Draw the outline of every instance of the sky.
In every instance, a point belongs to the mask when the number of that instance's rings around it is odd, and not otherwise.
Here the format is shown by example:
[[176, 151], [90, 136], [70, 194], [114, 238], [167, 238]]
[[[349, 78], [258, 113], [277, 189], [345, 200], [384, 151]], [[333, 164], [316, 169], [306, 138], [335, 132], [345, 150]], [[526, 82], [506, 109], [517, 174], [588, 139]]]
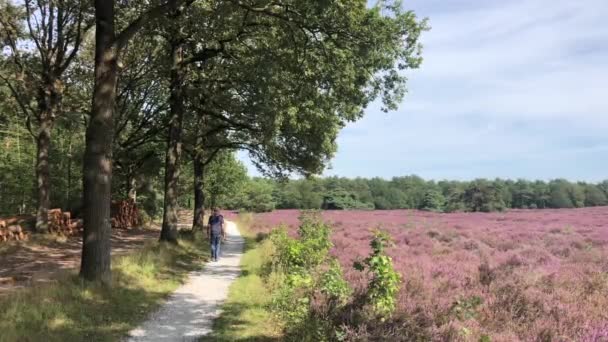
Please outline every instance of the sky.
[[[429, 179], [521, 178], [545, 180], [559, 178], [596, 182], [608, 178], [608, 19], [608, 0], [405, 0], [405, 8], [414, 10], [419, 17], [428, 17], [432, 29], [422, 37], [424, 63], [420, 69], [408, 72], [408, 93], [398, 110], [384, 114], [376, 103], [369, 106], [363, 119], [346, 127], [338, 138], [338, 152], [324, 176], [365, 177], [390, 177], [413, 174]], [[252, 174], [257, 174], [251, 164], [246, 162]]]

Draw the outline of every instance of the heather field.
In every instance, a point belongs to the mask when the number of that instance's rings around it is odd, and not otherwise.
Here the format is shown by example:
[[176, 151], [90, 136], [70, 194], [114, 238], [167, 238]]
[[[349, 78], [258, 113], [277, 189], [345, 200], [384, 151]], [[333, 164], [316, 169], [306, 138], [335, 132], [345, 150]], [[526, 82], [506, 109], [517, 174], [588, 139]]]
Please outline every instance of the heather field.
[[[608, 207], [581, 209], [539, 210], [515, 210], [503, 213], [461, 213], [443, 214], [405, 210], [383, 211], [323, 211], [323, 218], [333, 226], [333, 253], [345, 267], [347, 280], [356, 288], [365, 284], [364, 275], [352, 269], [352, 261], [368, 254], [372, 229], [380, 227], [393, 235], [395, 246], [390, 251], [397, 269], [403, 277], [398, 310], [412, 317], [430, 330], [437, 339], [476, 341], [480, 340], [503, 341], [608, 341]], [[256, 214], [253, 229], [258, 232], [266, 232], [281, 224], [289, 225], [294, 233], [300, 213], [296, 210], [281, 210], [270, 213]]]

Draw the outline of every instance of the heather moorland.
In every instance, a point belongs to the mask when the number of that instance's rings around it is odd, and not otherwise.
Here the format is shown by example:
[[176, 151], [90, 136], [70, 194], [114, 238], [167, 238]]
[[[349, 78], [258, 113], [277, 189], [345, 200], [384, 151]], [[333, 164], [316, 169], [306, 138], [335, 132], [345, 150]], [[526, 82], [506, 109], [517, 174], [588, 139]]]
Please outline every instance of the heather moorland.
[[[398, 312], [413, 317], [439, 339], [452, 339], [477, 340], [485, 335], [496, 341], [534, 340], [543, 341], [604, 341], [608, 338], [608, 212], [606, 206], [595, 208], [546, 210], [514, 210], [502, 213], [452, 213], [448, 214], [403, 210], [381, 211], [324, 211], [321, 217], [333, 227], [333, 248], [331, 252], [341, 263], [345, 271], [345, 277], [354, 288], [366, 285], [365, 274], [353, 270], [352, 263], [370, 253], [369, 243], [373, 229], [380, 228], [392, 234], [395, 246], [388, 251], [403, 278], [398, 301]], [[299, 214], [298, 210], [280, 210], [269, 213], [255, 214], [252, 230], [265, 234], [278, 225], [286, 225], [295, 236]]]

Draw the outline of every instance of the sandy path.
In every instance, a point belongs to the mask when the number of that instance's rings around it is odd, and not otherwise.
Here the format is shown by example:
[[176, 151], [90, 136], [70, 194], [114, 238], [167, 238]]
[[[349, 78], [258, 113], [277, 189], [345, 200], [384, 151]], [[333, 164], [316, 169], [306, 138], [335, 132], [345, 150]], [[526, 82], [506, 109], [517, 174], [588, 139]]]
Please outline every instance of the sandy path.
[[129, 341], [193, 341], [211, 332], [213, 320], [219, 316], [222, 302], [227, 298], [229, 286], [240, 274], [240, 261], [243, 251], [244, 241], [234, 223], [227, 220], [227, 241], [222, 244], [221, 255], [219, 261], [208, 263], [203, 270], [191, 273], [188, 281], [174, 292], [163, 306], [144, 323], [139, 327], [130, 332]]

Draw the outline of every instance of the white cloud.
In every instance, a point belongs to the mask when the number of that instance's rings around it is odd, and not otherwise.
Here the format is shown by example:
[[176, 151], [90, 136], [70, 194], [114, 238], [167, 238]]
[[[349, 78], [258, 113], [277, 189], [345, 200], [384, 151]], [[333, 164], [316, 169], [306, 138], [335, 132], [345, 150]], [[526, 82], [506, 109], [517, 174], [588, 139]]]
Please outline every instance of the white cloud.
[[423, 17], [429, 17], [432, 30], [423, 35], [424, 61], [421, 69], [410, 72], [409, 95], [396, 113], [381, 114], [377, 106], [370, 107], [365, 118], [347, 127], [339, 138], [339, 152], [327, 174], [350, 176], [394, 176], [412, 173], [431, 178], [519, 177], [534, 178], [562, 177], [595, 181], [608, 176], [608, 90], [608, 0], [411, 0], [404, 3]]
[[[423, 39], [425, 46], [423, 67], [418, 71], [412, 72], [411, 95], [402, 108], [414, 114], [419, 111], [437, 115], [453, 115], [475, 113], [499, 119], [503, 117], [529, 118], [583, 119], [608, 123], [608, 103], [602, 96], [608, 89], [608, 49], [604, 42], [608, 41], [608, 24], [603, 20], [608, 13], [608, 2], [601, 0], [576, 1], [522, 0], [516, 1], [476, 1], [486, 5], [478, 9], [446, 12], [436, 15], [429, 13], [432, 29]], [[414, 8], [423, 0], [409, 2]]]

